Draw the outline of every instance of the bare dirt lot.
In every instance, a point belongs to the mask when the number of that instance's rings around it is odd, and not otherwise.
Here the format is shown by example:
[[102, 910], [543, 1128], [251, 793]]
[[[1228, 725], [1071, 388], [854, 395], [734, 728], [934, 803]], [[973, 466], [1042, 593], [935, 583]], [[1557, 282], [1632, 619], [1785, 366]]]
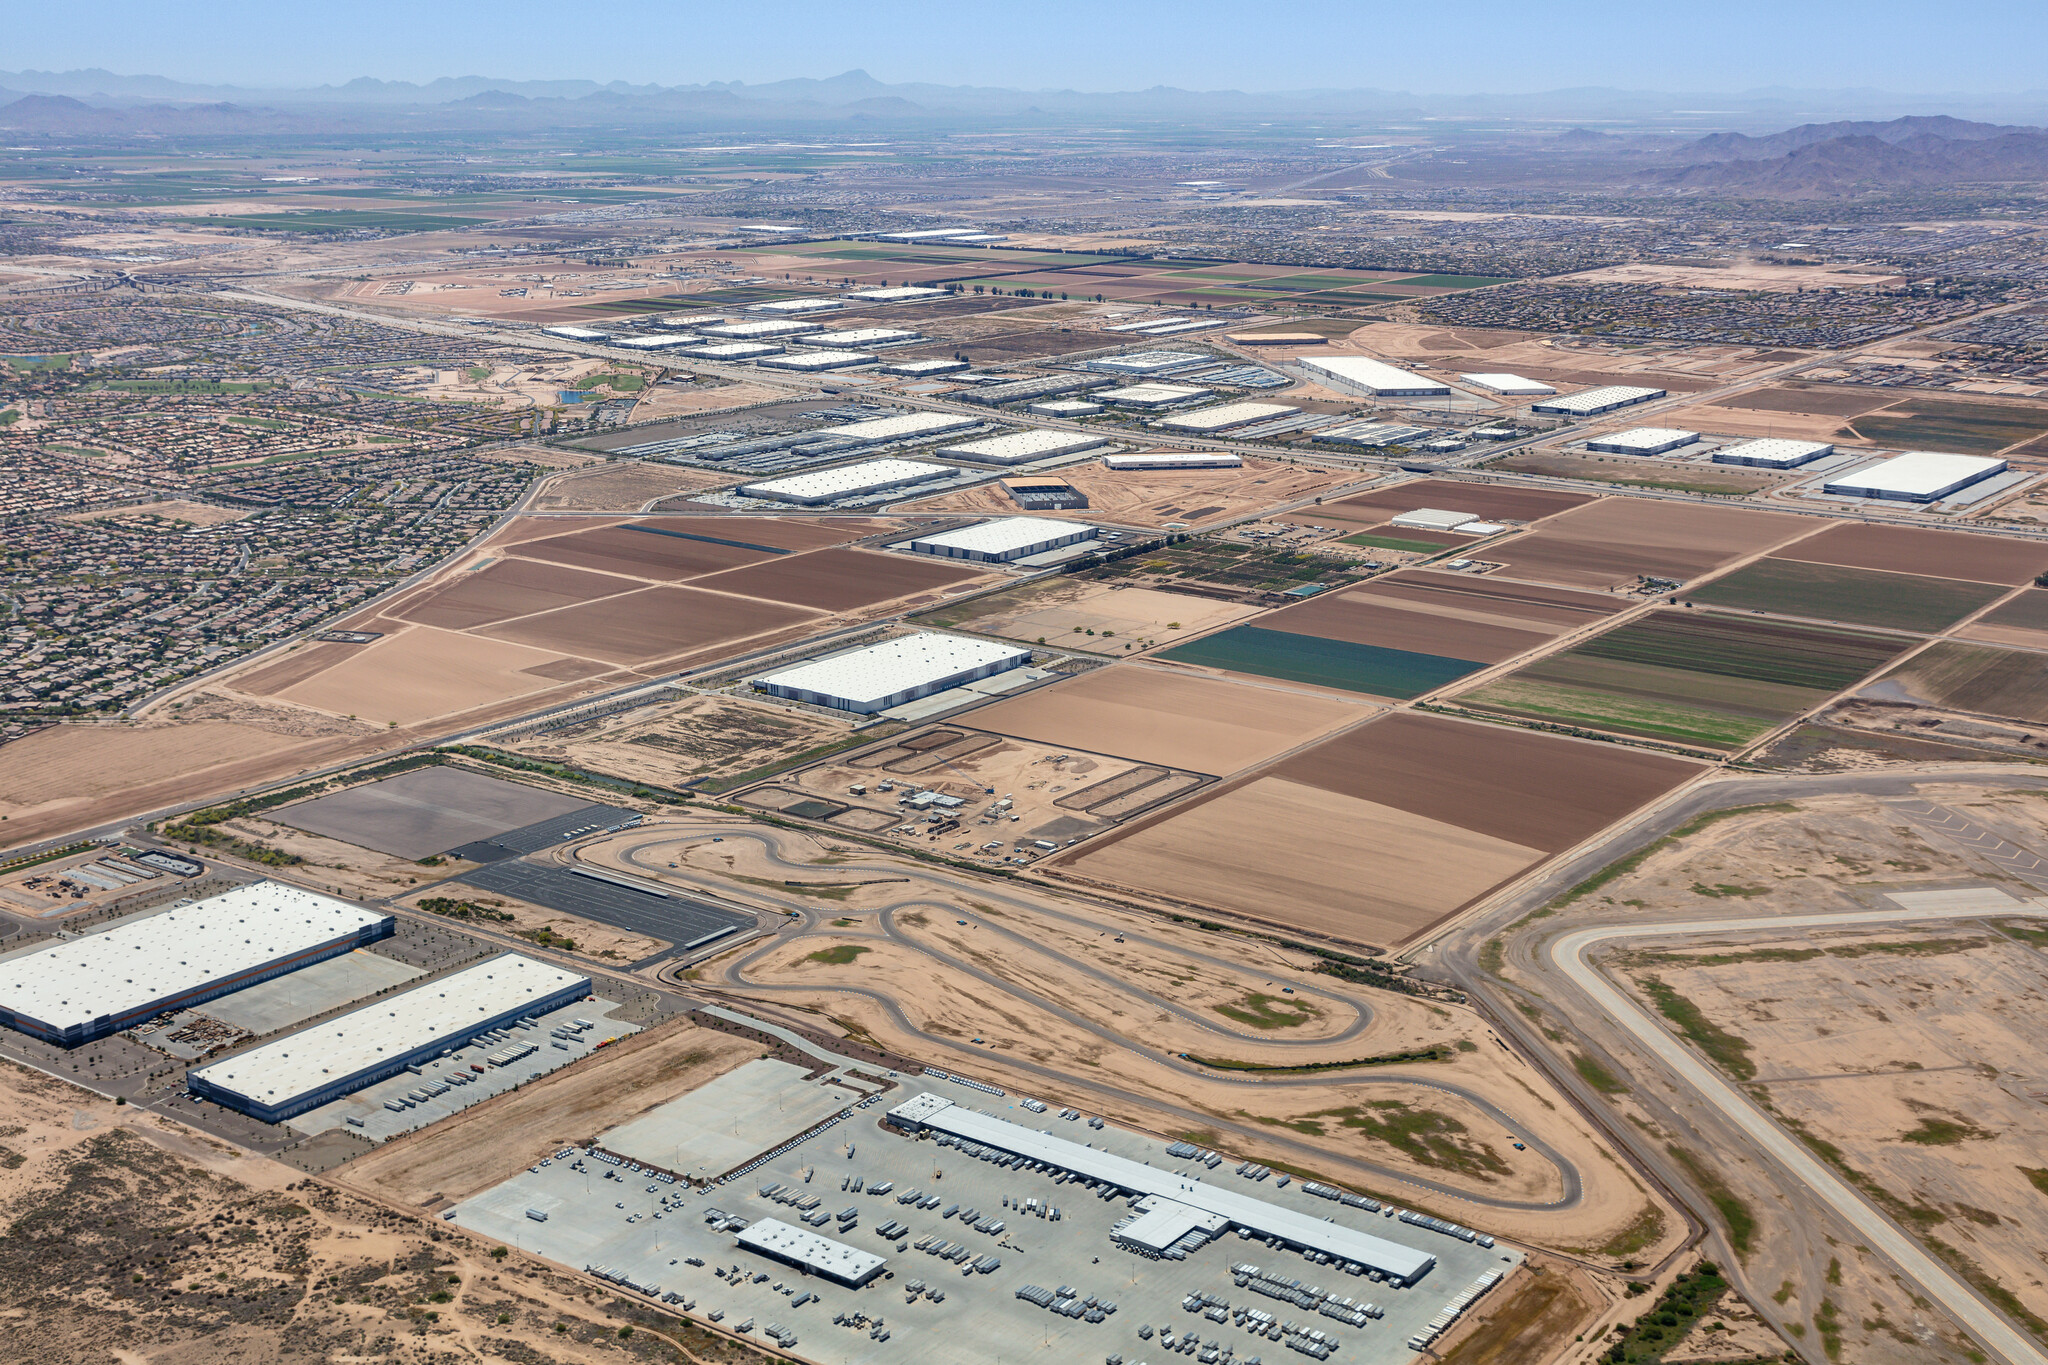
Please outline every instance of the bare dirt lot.
[[1581, 588], [1606, 589], [1633, 583], [1642, 574], [1688, 581], [1712, 569], [1812, 532], [1812, 520], [1782, 514], [1619, 497], [1565, 513], [1528, 534], [1489, 548], [1486, 557], [1504, 563], [1504, 575]]
[[1372, 714], [1378, 708], [1329, 695], [1229, 681], [1137, 663], [1106, 668], [974, 711], [976, 727], [1094, 753], [1110, 754], [1211, 775], [1227, 775]]
[[612, 511], [635, 512], [661, 498], [713, 488], [733, 482], [733, 478], [713, 471], [688, 469], [675, 466], [626, 462], [606, 464], [563, 474], [545, 484], [529, 505], [533, 511]]
[[[394, 610], [394, 614], [423, 625], [459, 630], [629, 592], [645, 585], [631, 578], [564, 567], [508, 556], [446, 580], [443, 588]], [[578, 533], [603, 535], [603, 530]]]
[[559, 760], [625, 778], [673, 787], [700, 779], [725, 780], [845, 737], [848, 725], [803, 711], [751, 701], [743, 697], [702, 695], [643, 708], [545, 732], [512, 744], [515, 751], [535, 757]]
[[554, 953], [594, 959], [620, 966], [638, 962], [670, 947], [669, 941], [633, 932], [498, 894], [484, 894], [459, 883], [424, 888], [403, 902], [412, 908], [449, 918], [464, 930], [483, 929], [540, 944]]
[[843, 611], [946, 588], [987, 576], [987, 571], [921, 556], [886, 555], [856, 550], [824, 549], [809, 555], [767, 561], [699, 579], [700, 588], [828, 611]]
[[200, 773], [207, 768], [276, 751], [280, 738], [263, 729], [220, 721], [203, 721], [188, 725], [132, 726], [52, 726], [0, 747], [0, 812], [18, 823], [28, 813], [83, 805], [91, 799], [162, 779]]
[[1857, 523], [1833, 525], [1782, 550], [1781, 557], [1828, 564], [1968, 579], [2018, 586], [2048, 569], [2048, 547], [2024, 541], [1963, 533], [1904, 527], [1888, 527]]
[[1113, 649], [1132, 641], [1166, 642], [1259, 615], [1261, 608], [1156, 589], [1100, 583], [1062, 575], [926, 614], [919, 622], [1029, 642], [1055, 643], [1072, 647]]
[[539, 670], [563, 662], [563, 653], [419, 625], [361, 648], [311, 678], [282, 689], [277, 695], [285, 700], [375, 722], [404, 724], [459, 712], [558, 685], [561, 680]]
[[[1199, 526], [1323, 492], [1348, 480], [1320, 469], [1246, 457], [1241, 468], [1213, 470], [1114, 471], [1094, 461], [1064, 467], [1052, 472], [1089, 498], [1086, 516], [1121, 525], [1159, 527], [1170, 521]], [[947, 494], [911, 505], [906, 510], [922, 514], [951, 513], [998, 515], [1026, 515], [1003, 490], [999, 482]], [[1071, 518], [1072, 511], [1056, 511], [1037, 515]]]
[[[663, 532], [658, 522], [632, 522], [523, 542], [512, 552], [517, 556], [606, 573], [623, 574], [656, 581], [676, 581], [776, 558], [770, 551]], [[720, 540], [732, 540], [742, 528], [736, 528]]]
[[1460, 511], [1489, 520], [1530, 522], [1596, 501], [1593, 495], [1531, 489], [1458, 480], [1421, 479], [1348, 497], [1297, 515], [1346, 516], [1376, 525], [1399, 513], [1425, 508]]
[[[651, 587], [627, 594], [507, 621], [480, 633], [559, 655], [573, 655], [626, 665], [734, 642], [817, 619], [817, 613], [747, 598], [680, 587]], [[474, 634], [465, 639], [482, 644]]]

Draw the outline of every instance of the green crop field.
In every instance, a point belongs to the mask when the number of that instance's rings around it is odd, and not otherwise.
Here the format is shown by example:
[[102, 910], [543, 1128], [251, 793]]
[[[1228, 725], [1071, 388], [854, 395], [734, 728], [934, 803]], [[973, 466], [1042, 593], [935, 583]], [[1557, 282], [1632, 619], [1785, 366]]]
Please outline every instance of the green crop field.
[[1901, 653], [1911, 642], [1904, 638], [1666, 610], [1621, 627], [1459, 698], [1461, 704], [1528, 718], [1720, 748], [1737, 748], [1857, 681]]
[[1406, 539], [1397, 536], [1376, 534], [1368, 532], [1343, 538], [1341, 543], [1356, 546], [1388, 549], [1428, 554], [1440, 553], [1451, 547], [1431, 542]]
[[1855, 418], [1850, 425], [1861, 437], [1879, 444], [1985, 456], [2048, 431], [2048, 409], [2026, 409], [1951, 401], [1915, 399], [1888, 410]]
[[2040, 724], [2048, 722], [2048, 655], [1947, 641], [1941, 641], [1884, 676], [1886, 681], [1895, 680], [1911, 693], [1937, 705]]
[[1511, 282], [1507, 278], [1449, 274], [1432, 274], [1391, 281], [1402, 285], [1462, 289], [1478, 288]]
[[1483, 666], [1475, 662], [1240, 625], [1161, 652], [1160, 658], [1402, 700], [1432, 691]]
[[421, 232], [459, 229], [488, 223], [489, 219], [367, 210], [325, 210], [320, 212], [226, 215], [181, 218], [174, 221], [216, 228], [246, 228], [270, 231], [318, 233], [335, 233], [366, 229]]
[[1739, 609], [1906, 630], [1938, 631], [2003, 595], [2008, 589], [1996, 585], [1782, 559], [1763, 559], [1687, 594], [1688, 600]]

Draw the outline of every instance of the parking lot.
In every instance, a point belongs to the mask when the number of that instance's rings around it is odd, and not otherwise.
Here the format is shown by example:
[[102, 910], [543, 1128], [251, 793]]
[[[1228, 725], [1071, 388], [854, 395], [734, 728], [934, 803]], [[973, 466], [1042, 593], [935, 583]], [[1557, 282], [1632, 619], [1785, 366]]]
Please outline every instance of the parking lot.
[[[1017, 1097], [996, 1097], [954, 1082], [919, 1077], [738, 1179], [704, 1191], [626, 1171], [574, 1151], [515, 1177], [449, 1211], [458, 1226], [576, 1269], [602, 1267], [623, 1287], [761, 1341], [777, 1326], [792, 1354], [833, 1365], [935, 1361], [994, 1365], [1028, 1350], [1046, 1360], [1092, 1362], [1119, 1355], [1131, 1365], [1183, 1354], [1209, 1364], [1293, 1357], [1242, 1314], [1246, 1308], [1335, 1339], [1332, 1362], [1412, 1361], [1408, 1340], [1486, 1271], [1510, 1272], [1523, 1257], [1506, 1247], [1489, 1248], [1310, 1196], [1298, 1184], [1238, 1175], [1230, 1158], [1211, 1168], [1168, 1155], [1165, 1144], [1140, 1134], [1026, 1109]], [[1111, 1228], [1131, 1216], [1126, 1200], [1091, 1192], [1055, 1172], [1003, 1166], [930, 1141], [904, 1138], [877, 1126], [886, 1110], [923, 1090], [1068, 1138], [1416, 1247], [1438, 1258], [1436, 1267], [1411, 1289], [1373, 1281], [1231, 1232], [1180, 1260], [1150, 1259], [1121, 1249], [1110, 1240]], [[817, 1233], [888, 1259], [883, 1273], [860, 1289], [846, 1288], [737, 1246], [729, 1219], [799, 1221], [811, 1197], [828, 1217]], [[1241, 1285], [1234, 1263], [1379, 1306], [1385, 1316], [1355, 1327]], [[1058, 1314], [1018, 1295], [1029, 1286], [1113, 1303], [1100, 1322]], [[963, 1262], [933, 1253], [964, 1246]]]
[[730, 911], [673, 891], [664, 894], [576, 873], [564, 867], [518, 859], [488, 863], [454, 879], [460, 883], [658, 939], [684, 949], [730, 932], [754, 927], [755, 917]]

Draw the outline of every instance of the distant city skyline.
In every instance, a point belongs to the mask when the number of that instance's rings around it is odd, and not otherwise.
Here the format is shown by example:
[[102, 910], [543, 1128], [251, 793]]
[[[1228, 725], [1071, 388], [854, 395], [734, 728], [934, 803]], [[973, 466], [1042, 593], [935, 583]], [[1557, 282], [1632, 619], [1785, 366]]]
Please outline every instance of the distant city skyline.
[[257, 89], [340, 84], [359, 77], [424, 83], [440, 77], [682, 84], [828, 77], [859, 67], [883, 82], [1120, 92], [1162, 86], [1254, 92], [1374, 88], [1430, 94], [1513, 94], [1594, 86], [1656, 92], [1883, 91], [1911, 97], [2016, 94], [2048, 88], [2037, 57], [2048, 43], [2048, 6], [1989, 0], [1953, 5], [1727, 0], [1710, 8], [1564, 0], [1541, 6], [1484, 1], [1452, 9], [1375, 1], [1275, 9], [1209, 0], [1084, 5], [1060, 0], [1004, 11], [878, 1], [858, 6], [800, 1], [757, 7], [622, 0], [591, 13], [515, 0], [488, 7], [428, 7], [374, 0], [333, 7], [290, 7], [231, 0], [205, 4], [92, 0], [81, 6], [22, 8], [9, 23], [7, 67], [52, 72], [87, 68]]

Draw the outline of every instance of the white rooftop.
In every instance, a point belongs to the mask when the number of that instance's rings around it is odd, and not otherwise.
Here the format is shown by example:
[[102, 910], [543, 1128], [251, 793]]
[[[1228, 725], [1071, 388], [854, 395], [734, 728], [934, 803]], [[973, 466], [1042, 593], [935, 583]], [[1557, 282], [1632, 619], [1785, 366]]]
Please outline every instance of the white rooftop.
[[1644, 426], [1599, 436], [1588, 440], [1587, 447], [1624, 453], [1634, 451], [1659, 452], [1698, 442], [1700, 432], [1684, 429]]
[[389, 919], [389, 915], [294, 887], [265, 880], [95, 934], [89, 934], [0, 962], [0, 1006], [59, 1030], [88, 1027], [103, 1016], [120, 1016], [313, 949]]
[[1828, 478], [1824, 491], [1859, 496], [1888, 496], [1929, 500], [2005, 470], [2007, 462], [1998, 458], [1922, 451], [1901, 454], [1870, 467]]
[[194, 1070], [194, 1075], [223, 1090], [242, 1095], [261, 1106], [275, 1107], [475, 1026], [589, 980], [584, 976], [510, 952], [261, 1046]]
[[1160, 350], [1147, 350], [1100, 358], [1092, 363], [1092, 368], [1100, 370], [1114, 370], [1132, 373], [1147, 373], [1161, 369], [1192, 365], [1216, 359], [1207, 353]]
[[1156, 406], [1208, 396], [1212, 391], [1204, 388], [1157, 383], [1148, 383], [1108, 389], [1094, 393], [1092, 397], [1100, 401], [1118, 404], [1142, 406]]
[[1246, 401], [1217, 405], [1160, 419], [1152, 425], [1165, 429], [1201, 432], [1219, 431], [1297, 412], [1299, 408], [1286, 404]]
[[1378, 394], [1417, 396], [1447, 395], [1450, 387], [1440, 381], [1424, 378], [1375, 359], [1356, 356], [1326, 356], [1311, 358], [1304, 357], [1298, 362], [1306, 369], [1333, 377]]
[[772, 318], [760, 320], [713, 324], [701, 328], [703, 334], [731, 340], [755, 340], [802, 335], [822, 330], [820, 324], [789, 319]]
[[1513, 373], [1461, 373], [1459, 377], [1472, 385], [1503, 395], [1534, 396], [1553, 394], [1558, 392], [1553, 386], [1514, 374]]
[[760, 342], [728, 341], [687, 347], [684, 352], [694, 357], [717, 360], [739, 360], [780, 353], [783, 347], [770, 343]]
[[1012, 431], [939, 447], [939, 454], [988, 463], [1010, 464], [1093, 449], [1105, 443], [1102, 437], [1093, 434], [1058, 430], [1033, 429]]
[[1013, 659], [1028, 663], [1031, 650], [992, 641], [928, 632], [921, 632], [824, 659], [815, 660], [755, 678], [757, 684], [828, 695], [862, 703], [871, 703], [952, 676]]
[[1188, 451], [1106, 455], [1102, 462], [1105, 468], [1116, 470], [1138, 470], [1162, 468], [1233, 468], [1242, 466], [1242, 457], [1232, 453]]
[[1097, 530], [1093, 525], [1060, 519], [1021, 516], [1001, 518], [929, 536], [918, 537], [913, 543], [917, 547], [940, 547], [998, 556], [1052, 542], [1076, 534], [1091, 538]]
[[1590, 389], [1562, 397], [1552, 398], [1533, 406], [1533, 410], [1574, 414], [1591, 414], [1664, 396], [1665, 390], [1639, 386], [1609, 385]]
[[1415, 1248], [1205, 1182], [968, 1109], [926, 1094], [890, 1110], [890, 1117], [912, 1120], [969, 1141], [997, 1148], [1141, 1194], [1156, 1196], [1238, 1225], [1411, 1281], [1433, 1266], [1436, 1258]]
[[851, 299], [881, 303], [900, 302], [944, 296], [946, 291], [942, 289], [912, 286], [899, 286], [852, 293], [846, 296]]
[[567, 339], [593, 341], [604, 339], [609, 334], [603, 331], [585, 327], [570, 325], [561, 325], [542, 328], [543, 334]]
[[933, 412], [911, 412], [819, 429], [812, 435], [841, 437], [872, 443], [877, 443], [938, 435], [981, 425], [982, 419], [973, 416]]
[[693, 344], [700, 339], [694, 334], [684, 332], [671, 335], [639, 336], [616, 338], [610, 344], [622, 348], [651, 350], [664, 349]]
[[805, 345], [855, 348], [883, 345], [917, 339], [921, 334], [910, 329], [876, 327], [832, 330], [806, 337]]
[[795, 298], [749, 305], [748, 311], [788, 316], [841, 309], [845, 306], [840, 300], [812, 297], [808, 298]]
[[743, 485], [738, 490], [742, 495], [796, 501], [825, 501], [945, 476], [955, 472], [953, 467], [936, 463], [886, 458]]
[[1723, 446], [1714, 453], [1716, 461], [1747, 463], [1775, 467], [1790, 467], [1805, 463], [1831, 453], [1835, 449], [1831, 443], [1783, 438], [1758, 438]]
[[771, 1253], [842, 1281], [861, 1282], [876, 1273], [887, 1262], [883, 1258], [772, 1218], [764, 1218], [755, 1221], [735, 1235], [740, 1246]]
[[758, 362], [762, 367], [801, 372], [817, 372], [868, 364], [877, 359], [871, 354], [854, 350], [825, 350], [766, 357]]

